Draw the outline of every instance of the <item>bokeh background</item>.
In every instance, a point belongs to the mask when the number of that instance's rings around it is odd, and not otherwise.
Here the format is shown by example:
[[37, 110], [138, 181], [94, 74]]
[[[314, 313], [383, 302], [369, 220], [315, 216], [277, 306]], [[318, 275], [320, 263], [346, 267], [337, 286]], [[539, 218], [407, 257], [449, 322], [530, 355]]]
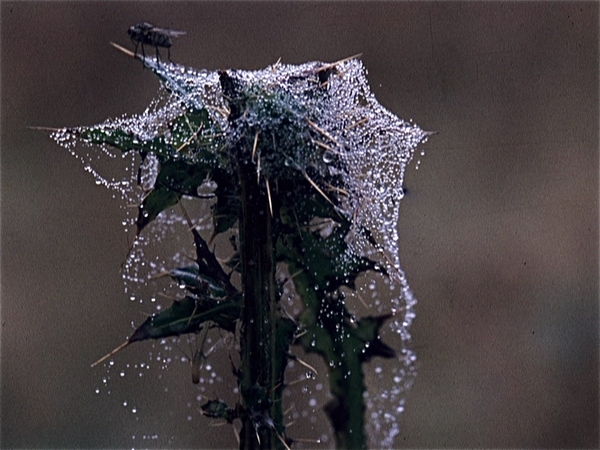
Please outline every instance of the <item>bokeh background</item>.
[[[159, 2], [2, 2], [0, 6], [1, 41], [1, 445], [5, 448], [235, 447], [230, 429], [209, 427], [197, 410], [196, 392], [184, 367], [138, 377], [137, 367], [103, 385], [103, 368], [90, 369], [90, 363], [122, 341], [143, 318], [143, 309], [124, 294], [120, 268], [130, 245], [121, 225], [122, 213], [110, 190], [96, 186], [79, 162], [41, 133], [26, 129], [31, 125], [61, 126], [94, 124], [127, 113], [141, 113], [155, 96], [159, 85], [154, 75], [107, 44], [112, 41], [131, 47], [125, 30], [141, 20], [189, 32], [171, 49], [174, 61], [197, 68], [263, 68], [281, 58], [283, 62], [334, 61], [360, 52], [378, 101], [400, 117], [440, 133], [425, 143], [419, 169], [409, 166], [400, 222], [401, 260], [419, 305], [411, 334], [419, 360], [418, 375], [408, 396], [395, 447], [418, 448], [565, 448], [598, 446], [598, 2]], [[148, 359], [148, 348], [139, 343], [114, 359], [120, 368]]]

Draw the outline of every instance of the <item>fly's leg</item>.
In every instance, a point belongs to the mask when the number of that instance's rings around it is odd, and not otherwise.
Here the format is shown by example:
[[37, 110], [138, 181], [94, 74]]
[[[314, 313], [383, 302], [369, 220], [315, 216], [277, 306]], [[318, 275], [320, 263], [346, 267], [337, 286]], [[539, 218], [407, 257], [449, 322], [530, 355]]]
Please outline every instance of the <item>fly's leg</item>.
[[145, 68], [145, 56], [144, 45], [142, 41], [141, 46], [143, 58], [142, 62], [144, 70]]
[[160, 68], [160, 56], [158, 48], [158, 46], [155, 46], [156, 52], [157, 62], [157, 64]]

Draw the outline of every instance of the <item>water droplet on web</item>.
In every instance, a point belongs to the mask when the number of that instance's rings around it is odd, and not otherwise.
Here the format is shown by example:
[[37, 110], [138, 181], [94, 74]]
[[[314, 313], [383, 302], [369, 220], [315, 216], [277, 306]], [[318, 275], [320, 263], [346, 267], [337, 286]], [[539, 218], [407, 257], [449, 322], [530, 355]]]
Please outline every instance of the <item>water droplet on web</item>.
[[323, 161], [327, 164], [331, 163], [334, 159], [335, 158], [335, 154], [331, 151], [330, 150], [326, 150], [323, 154], [322, 159], [323, 157]]
[[[321, 176], [332, 175], [339, 180], [341, 189], [326, 192], [338, 205], [337, 211], [354, 225], [347, 239], [351, 248], [342, 264], [357, 255], [366, 255], [376, 263], [381, 271], [389, 274], [389, 281], [364, 283], [373, 315], [396, 312], [387, 329], [397, 334], [407, 349], [410, 337], [409, 328], [413, 321], [415, 300], [400, 266], [397, 229], [400, 202], [404, 194], [402, 187], [406, 167], [413, 157], [415, 147], [429, 136], [411, 121], [401, 120], [378, 103], [370, 91], [363, 63], [355, 59], [338, 64], [337, 69], [320, 88], [319, 95], [306, 95], [315, 92], [314, 78], [302, 75], [320, 69], [323, 63], [311, 62], [297, 66], [281, 64], [257, 72], [239, 71], [235, 75], [248, 82], [280, 87], [282, 94], [289, 96], [290, 104], [303, 105], [296, 119], [293, 111], [273, 115], [276, 122], [284, 115], [305, 125], [306, 111], [314, 111], [316, 127], [310, 130], [310, 141], [299, 143], [290, 135], [288, 141], [276, 144], [287, 152], [283, 167], [276, 167], [266, 158], [262, 159], [264, 173], [269, 173], [274, 179], [293, 170], [313, 172]], [[197, 108], [206, 107], [220, 132], [228, 132], [227, 105], [223, 98], [218, 72], [196, 71], [173, 66], [172, 74], [179, 86], [186, 86], [186, 93], [170, 94], [165, 87], [142, 115], [107, 120], [98, 130], [109, 138], [118, 129], [132, 137], [135, 145], [160, 137], [170, 143], [177, 134], [170, 127], [184, 111], [183, 103]], [[52, 138], [78, 159], [97, 184], [108, 188], [122, 200], [123, 227], [135, 227], [139, 210], [128, 206], [141, 204], [146, 194], [154, 187], [160, 168], [159, 158], [151, 152], [160, 150], [159, 146], [153, 146], [142, 162], [135, 151], [120, 152], [105, 145], [93, 147], [82, 136], [83, 128], [53, 132]], [[146, 294], [152, 276], [173, 267], [180, 267], [187, 263], [188, 242], [176, 244], [179, 248], [168, 254], [155, 250], [179, 229], [189, 233], [186, 221], [180, 213], [165, 210], [136, 237], [124, 266], [123, 277], [127, 294], [131, 301], [146, 298], [156, 304], [155, 292]], [[388, 377], [397, 390], [388, 389], [385, 399], [382, 391], [370, 393], [368, 409], [377, 412], [377, 423], [368, 425], [373, 447], [391, 447], [398, 428], [395, 417], [414, 372], [415, 353], [406, 352], [397, 362], [405, 370], [390, 373], [379, 366], [368, 368], [370, 376]], [[208, 198], [205, 212], [193, 222], [208, 231], [212, 225]], [[194, 193], [207, 197], [218, 186], [208, 179]], [[166, 356], [153, 358], [164, 366], [179, 359]], [[391, 296], [382, 296], [377, 293], [380, 286], [390, 286]], [[259, 122], [250, 109], [246, 118], [249, 125]], [[381, 245], [375, 248], [362, 230], [366, 230]], [[334, 228], [322, 229], [324, 239], [333, 234]], [[206, 367], [212, 381], [219, 378], [210, 367]], [[163, 294], [181, 295], [174, 286]], [[205, 150], [216, 153], [219, 146], [215, 144]], [[141, 217], [149, 218], [149, 212], [144, 210]], [[316, 285], [315, 291], [327, 290]], [[156, 311], [163, 307], [157, 303]]]

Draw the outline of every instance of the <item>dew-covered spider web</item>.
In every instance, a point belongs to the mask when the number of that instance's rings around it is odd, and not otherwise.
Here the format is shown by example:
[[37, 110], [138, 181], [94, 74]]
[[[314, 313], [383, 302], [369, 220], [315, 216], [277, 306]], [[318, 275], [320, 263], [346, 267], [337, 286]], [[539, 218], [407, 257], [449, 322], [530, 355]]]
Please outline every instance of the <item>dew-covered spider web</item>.
[[[340, 215], [353, 223], [352, 230], [347, 237], [349, 258], [359, 255], [375, 260], [384, 270], [364, 276], [358, 281], [356, 291], [347, 293], [356, 317], [394, 314], [383, 332], [398, 352], [393, 362], [381, 363], [376, 359], [365, 365], [367, 433], [371, 447], [392, 447], [399, 432], [399, 417], [404, 408], [405, 395], [414, 380], [416, 357], [410, 346], [410, 328], [415, 317], [414, 307], [416, 302], [399, 261], [398, 228], [404, 174], [418, 144], [426, 141], [429, 134], [411, 122], [401, 120], [377, 102], [368, 85], [366, 69], [358, 59], [351, 58], [332, 64], [314, 62], [298, 65], [275, 64], [259, 71], [228, 71], [242, 86], [252, 86], [261, 103], [260, 94], [265, 92], [279, 100], [266, 105], [271, 115], [266, 119], [262, 108], [249, 108], [243, 117], [247, 129], [295, 130], [286, 134], [271, 133], [273, 145], [283, 157], [262, 148], [262, 162], [256, 178], [274, 180], [295, 169], [314, 184], [315, 192], [331, 201]], [[219, 72], [198, 71], [161, 63], [164, 85], [157, 98], [144, 113], [108, 121], [96, 128], [109, 134], [119, 129], [143, 142], [163, 136], [165, 144], [180, 147], [171, 124], [190, 107], [206, 108], [215, 127], [193, 130], [197, 137], [216, 137], [201, 151], [222, 152], [223, 142], [218, 136], [228, 136], [228, 142], [242, 138], [242, 131], [232, 129], [227, 119], [231, 112], [224, 97]], [[114, 190], [121, 197], [125, 216], [122, 223], [131, 235], [137, 218], [137, 210], [131, 206], [139, 205], [154, 185], [160, 165], [159, 158], [149, 153], [142, 162], [135, 152], [124, 153], [108, 145], [90, 147], [89, 140], [73, 129], [55, 131], [53, 138], [83, 162], [85, 168], [95, 176], [96, 182]], [[178, 206], [163, 211], [139, 236], [131, 236], [132, 245], [123, 268], [126, 292], [131, 299], [156, 301], [154, 280], [156, 275], [184, 262], [192, 256], [186, 220]], [[210, 237], [212, 232], [211, 207], [214, 181], [208, 179], [198, 190], [198, 202], [193, 208], [190, 196], [183, 199], [194, 224], [203, 235]], [[304, 404], [296, 398], [293, 420], [307, 411], [311, 414], [324, 406], [311, 393], [328, 382], [316, 379], [313, 387], [307, 386]], [[302, 309], [294, 305], [293, 282], [284, 288], [284, 299], [292, 312]], [[104, 172], [110, 164], [119, 166], [124, 176], [108, 176]], [[323, 234], [330, 233], [336, 224], [333, 218], [328, 224], [317, 224]], [[194, 160], [196, 150], [190, 146], [180, 153]], [[161, 286], [164, 294], [175, 295], [178, 288]], [[342, 180], [335, 187], [327, 184], [328, 179]], [[296, 364], [297, 375], [307, 372]]]

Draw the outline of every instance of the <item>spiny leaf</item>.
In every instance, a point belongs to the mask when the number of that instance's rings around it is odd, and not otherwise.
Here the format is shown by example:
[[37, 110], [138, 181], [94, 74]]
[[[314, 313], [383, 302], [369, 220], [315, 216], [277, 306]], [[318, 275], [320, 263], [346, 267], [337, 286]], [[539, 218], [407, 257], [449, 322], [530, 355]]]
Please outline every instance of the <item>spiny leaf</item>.
[[198, 109], [203, 107], [203, 103], [199, 93], [198, 87], [194, 85], [191, 86], [181, 81], [181, 77], [180, 66], [171, 63], [161, 62], [155, 58], [134, 53], [127, 49], [110, 41], [111, 45], [127, 55], [142, 61], [146, 67], [150, 68], [165, 84], [168, 90], [178, 94], [183, 98], [190, 98]]
[[[210, 120], [206, 109], [200, 109], [188, 108], [186, 112], [180, 115], [175, 121], [170, 128], [172, 134], [170, 141], [176, 152], [180, 153], [187, 148], [194, 148], [197, 144], [204, 145], [211, 144], [214, 138], [215, 130], [211, 129], [215, 126]], [[203, 135], [202, 132], [204, 130], [210, 131], [211, 135]]]
[[156, 179], [153, 190], [148, 194], [140, 206], [137, 221], [138, 234], [164, 210], [169, 207], [175, 205], [180, 199], [184, 195], [195, 197], [199, 197], [198, 191], [198, 187], [202, 185], [214, 168], [213, 164], [215, 160], [206, 162], [202, 164], [198, 162], [194, 164], [181, 160], [170, 160], [161, 164], [160, 170]]
[[170, 276], [176, 280], [181, 285], [195, 294], [199, 294], [202, 293], [211, 299], [217, 301], [224, 300], [228, 294], [228, 290], [217, 281], [201, 273], [199, 269], [198, 265], [194, 264], [186, 267], [174, 269], [169, 272]]
[[110, 124], [101, 124], [97, 126], [86, 128], [80, 128], [73, 130], [77, 136], [83, 140], [92, 144], [102, 145], [103, 144], [112, 146], [124, 152], [135, 150], [156, 154], [159, 158], [163, 159], [169, 157], [173, 150], [171, 145], [167, 143], [164, 136], [158, 136], [150, 140], [142, 140], [136, 136], [119, 128], [115, 129], [111, 129]]
[[329, 374], [330, 388], [333, 398], [325, 407], [335, 430], [339, 448], [362, 448], [365, 442], [364, 429], [364, 417], [365, 409], [363, 395], [365, 389], [362, 363], [375, 356], [389, 358], [394, 356], [394, 350], [380, 341], [379, 332], [380, 327], [389, 316], [374, 318], [370, 317], [354, 323], [349, 320], [350, 315], [346, 309], [343, 298], [333, 299], [314, 289], [315, 278], [307, 270], [295, 277], [294, 282], [307, 307], [301, 319], [306, 332], [299, 338], [299, 342], [306, 352], [315, 352], [321, 355], [330, 368]]
[[128, 340], [92, 364], [92, 368], [112, 356], [132, 343], [149, 339], [158, 339], [190, 333], [196, 333], [208, 322], [212, 322], [226, 331], [235, 332], [236, 321], [240, 319], [242, 306], [241, 296], [229, 300], [218, 302], [210, 300], [203, 300], [198, 297], [186, 296], [183, 300], [173, 302], [170, 308], [149, 318], [137, 328]]
[[197, 297], [186, 296], [183, 300], [175, 301], [170, 308], [149, 318], [139, 327], [135, 331], [129, 339], [130, 343], [148, 339], [156, 339], [197, 332], [205, 322], [210, 321], [216, 323], [220, 328], [234, 333], [236, 326], [235, 322], [240, 318], [242, 303], [241, 298], [219, 302], [208, 300], [201, 300]]
[[212, 206], [212, 213], [214, 230], [213, 235], [216, 235], [224, 232], [230, 229], [238, 221], [240, 209], [238, 194], [238, 187], [234, 180], [233, 182], [217, 182], [218, 186], [215, 192], [218, 201]]
[[220, 400], [210, 400], [201, 407], [204, 415], [211, 418], [220, 419], [225, 419], [228, 423], [232, 423], [238, 416], [237, 412], [233, 409], [229, 407], [226, 403]]
[[176, 193], [167, 187], [160, 186], [153, 189], [147, 197], [143, 201], [139, 208], [137, 221], [136, 222], [138, 234], [164, 210], [169, 207], [177, 204], [181, 197], [181, 194]]
[[313, 286], [317, 286], [324, 291], [332, 292], [345, 285], [354, 290], [356, 278], [362, 273], [369, 270], [378, 270], [375, 262], [367, 258], [353, 254], [349, 250], [345, 238], [347, 231], [344, 226], [339, 226], [326, 238], [322, 238], [315, 233], [306, 232], [302, 230], [281, 236], [277, 244], [277, 254], [279, 259], [289, 263], [293, 260], [298, 266], [298, 270], [303, 269], [315, 274]]

